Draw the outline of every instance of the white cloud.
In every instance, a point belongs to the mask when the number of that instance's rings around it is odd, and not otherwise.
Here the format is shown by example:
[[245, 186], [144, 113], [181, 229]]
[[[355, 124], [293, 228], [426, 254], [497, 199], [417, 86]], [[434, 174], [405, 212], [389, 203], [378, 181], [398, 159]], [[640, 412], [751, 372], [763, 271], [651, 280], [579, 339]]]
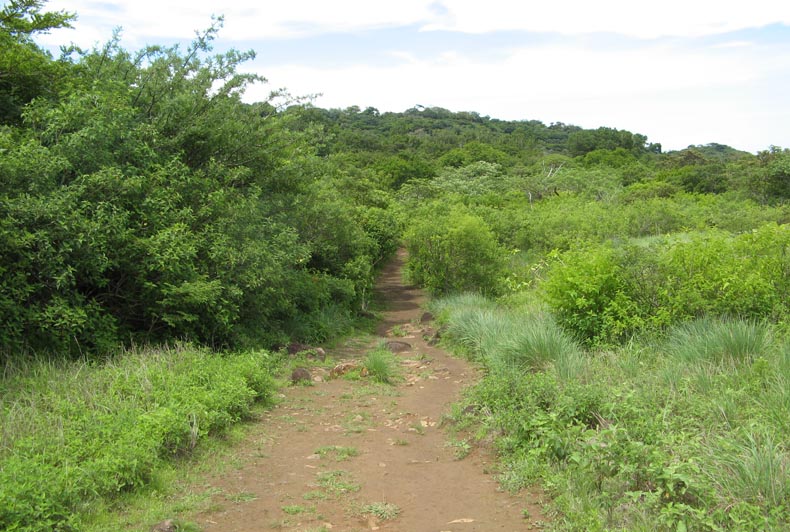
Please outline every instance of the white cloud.
[[123, 26], [126, 40], [140, 45], [155, 39], [191, 38], [196, 30], [208, 27], [212, 15], [224, 15], [226, 23], [221, 37], [226, 40], [250, 40], [274, 38], [293, 38], [307, 35], [409, 25], [437, 19], [430, 2], [423, 0], [400, 0], [396, 2], [371, 2], [367, 0], [342, 0], [338, 1], [308, 0], [265, 2], [258, 0], [235, 0], [226, 4], [203, 0], [110, 0], [103, 2], [87, 2], [79, 0], [52, 0], [46, 5], [47, 10], [62, 10], [78, 13], [77, 34], [58, 32], [58, 37], [65, 35], [79, 44], [91, 45], [95, 40], [95, 33], [85, 27], [104, 27], [106, 40], [112, 27]]
[[[67, 38], [83, 45], [106, 40], [112, 27], [123, 26], [126, 41], [140, 46], [154, 38], [191, 38], [194, 32], [207, 26], [212, 15], [226, 15], [226, 26], [222, 36], [225, 40], [250, 40], [270, 38], [292, 38], [306, 35], [416, 25], [425, 31], [440, 30], [479, 33], [513, 30], [575, 34], [595, 32], [609, 32], [642, 38], [665, 36], [701, 36], [778, 23], [790, 24], [790, 2], [774, 0], [752, 0], [748, 2], [728, 0], [665, 0], [648, 4], [636, 4], [631, 0], [558, 0], [539, 2], [519, 2], [511, 0], [446, 0], [439, 2], [428, 0], [373, 1], [367, 0], [300, 0], [269, 2], [257, 0], [236, 0], [224, 4], [206, 0], [110, 0], [106, 1], [52, 0], [45, 7], [50, 10], [63, 9], [79, 14], [78, 33], [69, 33]], [[104, 37], [97, 39], [96, 28], [103, 28]]]
[[559, 0], [540, 2], [515, 2], [511, 0], [445, 0], [441, 3], [453, 14], [445, 21], [427, 24], [425, 30], [443, 29], [475, 33], [481, 33], [505, 30], [519, 30], [573, 34], [596, 32], [609, 32], [641, 38], [652, 38], [664, 36], [699, 36], [725, 33], [745, 28], [761, 27], [773, 23], [790, 24], [790, 3], [776, 0], [753, 0], [746, 2], [739, 0], [665, 0], [649, 3], [636, 3], [632, 0]]

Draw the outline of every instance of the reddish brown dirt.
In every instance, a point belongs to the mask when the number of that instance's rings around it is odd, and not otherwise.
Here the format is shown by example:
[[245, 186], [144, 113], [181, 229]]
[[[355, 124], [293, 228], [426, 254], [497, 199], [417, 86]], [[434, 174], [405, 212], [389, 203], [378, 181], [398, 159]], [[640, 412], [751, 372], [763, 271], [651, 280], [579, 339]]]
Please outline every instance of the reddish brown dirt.
[[[500, 491], [495, 476], [486, 472], [495, 466], [493, 456], [484, 449], [475, 449], [466, 457], [459, 460], [444, 423], [451, 404], [458, 399], [463, 388], [473, 383], [477, 376], [470, 364], [426, 343], [422, 335], [431, 333], [430, 324], [419, 324], [425, 295], [420, 289], [404, 285], [401, 278], [402, 252], [384, 271], [376, 289], [387, 308], [377, 334], [413, 345], [411, 349], [397, 354], [403, 380], [394, 386], [373, 385], [367, 380], [327, 379], [327, 370], [313, 368], [313, 375], [323, 375], [323, 380], [307, 387], [288, 387], [279, 406], [268, 412], [240, 447], [238, 469], [210, 482], [215, 494], [215, 512], [198, 515], [195, 520], [207, 531], [244, 532], [271, 530], [304, 531], [348, 531], [381, 530], [412, 532], [455, 532], [540, 530], [543, 517], [536, 496], [525, 493], [515, 496]], [[364, 512], [366, 506], [375, 503], [387, 503], [401, 510], [395, 518], [381, 519]], [[361, 359], [375, 343], [328, 352], [335, 359]], [[357, 450], [357, 455], [339, 462], [330, 454], [322, 457], [316, 451], [333, 445]], [[340, 472], [335, 475], [352, 489], [340, 493], [320, 484], [321, 473]], [[400, 334], [407, 334], [393, 338], [393, 327]]]

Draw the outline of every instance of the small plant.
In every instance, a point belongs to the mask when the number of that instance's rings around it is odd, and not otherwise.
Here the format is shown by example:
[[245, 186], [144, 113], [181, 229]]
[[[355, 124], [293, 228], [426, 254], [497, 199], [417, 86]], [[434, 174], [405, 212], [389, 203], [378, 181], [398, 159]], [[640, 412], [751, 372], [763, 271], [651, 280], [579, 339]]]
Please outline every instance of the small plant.
[[318, 454], [321, 458], [325, 458], [331, 456], [338, 462], [348, 460], [349, 458], [357, 456], [359, 452], [356, 448], [352, 447], [334, 446], [325, 446], [316, 450], [314, 454]]
[[468, 456], [472, 449], [471, 445], [468, 441], [464, 439], [465, 440], [452, 440], [446, 443], [446, 446], [454, 449], [454, 455], [457, 460], [460, 460]]
[[383, 347], [379, 347], [369, 352], [364, 362], [364, 366], [370, 376], [374, 381], [386, 384], [393, 384], [397, 376], [396, 360], [394, 356], [390, 351]]
[[410, 425], [409, 430], [418, 434], [423, 435], [425, 434], [425, 427], [419, 422], [415, 422]]
[[329, 495], [337, 496], [359, 491], [361, 486], [348, 477], [351, 475], [346, 471], [340, 470], [336, 470], [319, 473], [317, 477], [317, 484], [324, 489]]
[[298, 515], [303, 513], [310, 512], [312, 509], [299, 505], [286, 505], [281, 508], [283, 512], [289, 515]]
[[405, 331], [402, 325], [397, 325], [392, 328], [390, 332], [393, 337], [404, 337], [408, 334], [406, 330]]
[[362, 432], [369, 427], [371, 424], [370, 414], [366, 412], [357, 413], [353, 413], [344, 421], [343, 426], [346, 434], [357, 434]]
[[326, 492], [319, 490], [314, 490], [303, 494], [302, 498], [307, 501], [318, 500], [325, 500], [329, 498], [328, 494]]
[[383, 521], [393, 519], [399, 515], [401, 511], [400, 507], [394, 504], [385, 502], [376, 502], [362, 506], [361, 513], [365, 515], [371, 515]]
[[232, 502], [240, 503], [253, 501], [259, 498], [254, 493], [248, 492], [240, 492], [234, 494], [226, 495], [226, 499]]

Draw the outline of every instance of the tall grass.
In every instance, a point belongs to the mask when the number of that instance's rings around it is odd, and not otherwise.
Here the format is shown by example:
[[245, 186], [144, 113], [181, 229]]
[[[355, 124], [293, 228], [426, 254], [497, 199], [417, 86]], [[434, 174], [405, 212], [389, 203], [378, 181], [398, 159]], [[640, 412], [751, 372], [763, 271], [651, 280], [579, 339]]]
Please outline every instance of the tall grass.
[[368, 352], [363, 364], [369, 375], [375, 381], [384, 384], [393, 384], [399, 376], [398, 371], [397, 361], [395, 357], [383, 344]]
[[555, 323], [551, 316], [530, 306], [529, 310], [519, 308], [512, 310], [499, 308], [491, 301], [477, 295], [463, 294], [442, 299], [435, 303], [434, 309], [447, 326], [447, 334], [453, 342], [462, 347], [471, 358], [481, 362], [493, 373], [538, 371], [553, 367], [561, 378], [573, 379], [583, 372], [585, 364], [581, 349], [576, 341]]
[[735, 441], [728, 439], [722, 440], [713, 459], [720, 467], [710, 472], [713, 481], [735, 500], [776, 507], [790, 503], [790, 457], [785, 446], [776, 441], [769, 433], [750, 433]]
[[627, 345], [587, 353], [537, 306], [498, 306], [476, 297], [464, 296], [440, 301], [449, 340], [488, 368], [488, 374], [471, 392], [467, 400], [480, 411], [481, 430], [493, 435], [504, 462], [503, 483], [514, 490], [540, 481], [553, 499], [559, 515], [553, 526], [558, 530], [787, 530], [790, 525], [790, 364], [790, 343], [780, 344], [771, 324], [732, 318], [706, 318], [675, 326], [666, 334], [632, 339]]
[[666, 348], [667, 354], [687, 364], [703, 363], [736, 365], [749, 363], [758, 356], [769, 354], [774, 347], [771, 328], [767, 323], [740, 319], [716, 319], [707, 317], [681, 324], [672, 328]]

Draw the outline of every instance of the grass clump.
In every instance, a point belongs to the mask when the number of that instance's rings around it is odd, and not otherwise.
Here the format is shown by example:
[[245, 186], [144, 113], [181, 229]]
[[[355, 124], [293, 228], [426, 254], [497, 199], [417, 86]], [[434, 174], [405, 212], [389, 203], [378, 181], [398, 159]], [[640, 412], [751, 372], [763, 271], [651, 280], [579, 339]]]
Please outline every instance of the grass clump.
[[208, 435], [222, 432], [235, 422], [248, 416], [253, 402], [270, 400], [273, 384], [266, 366], [266, 353], [254, 352], [221, 356], [202, 349], [182, 346], [176, 348], [129, 352], [102, 363], [37, 361], [7, 366], [0, 393], [0, 529], [23, 531], [80, 529], [83, 518], [94, 502], [111, 500], [117, 496], [146, 486], [155, 479], [158, 466], [165, 460], [189, 453]]
[[706, 363], [721, 365], [726, 364], [734, 365], [750, 363], [754, 359], [773, 350], [773, 340], [770, 327], [767, 323], [738, 319], [716, 319], [705, 317], [673, 327], [670, 332], [666, 350], [668, 354], [687, 364]]
[[346, 471], [342, 470], [335, 470], [318, 473], [317, 477], [317, 484], [327, 492], [330, 496], [338, 496], [359, 491], [361, 486], [350, 478], [350, 474]]
[[583, 374], [585, 363], [580, 345], [545, 312], [532, 310], [511, 310], [498, 307], [481, 296], [472, 293], [445, 298], [434, 304], [434, 309], [447, 326], [447, 336], [472, 359], [481, 362], [493, 373], [500, 374], [511, 372], [539, 371], [552, 367], [562, 378], [573, 379]]
[[398, 377], [398, 372], [397, 361], [394, 355], [384, 346], [380, 346], [368, 352], [363, 365], [371, 379], [382, 384], [394, 384]]
[[355, 447], [334, 446], [325, 446], [318, 449], [314, 452], [322, 458], [331, 457], [338, 462], [347, 460], [352, 457], [358, 456], [359, 452]]
[[755, 504], [766, 504], [776, 508], [790, 501], [790, 457], [785, 446], [776, 441], [770, 434], [757, 434], [749, 432], [737, 440], [722, 439], [713, 460], [720, 465], [716, 475], [711, 475], [713, 482], [719, 485], [722, 490], [733, 495], [733, 499]]
[[382, 521], [396, 518], [401, 512], [400, 507], [392, 503], [382, 502], [375, 502], [363, 506], [360, 511], [364, 515], [371, 515]]

